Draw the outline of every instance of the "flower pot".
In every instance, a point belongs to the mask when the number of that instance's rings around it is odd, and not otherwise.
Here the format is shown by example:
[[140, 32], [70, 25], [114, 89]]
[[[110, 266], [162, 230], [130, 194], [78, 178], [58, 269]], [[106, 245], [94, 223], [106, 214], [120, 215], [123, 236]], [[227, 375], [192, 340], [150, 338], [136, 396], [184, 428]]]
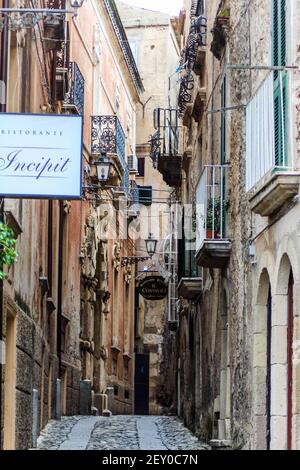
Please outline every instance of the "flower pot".
[[215, 231], [207, 229], [206, 238], [209, 239], [214, 239], [215, 237]]

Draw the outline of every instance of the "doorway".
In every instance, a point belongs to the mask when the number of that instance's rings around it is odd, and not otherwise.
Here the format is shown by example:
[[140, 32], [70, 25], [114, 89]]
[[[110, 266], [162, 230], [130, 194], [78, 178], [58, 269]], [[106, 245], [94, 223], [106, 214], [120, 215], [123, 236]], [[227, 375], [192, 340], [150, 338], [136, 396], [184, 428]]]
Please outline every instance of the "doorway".
[[135, 392], [134, 407], [134, 411], [136, 415], [148, 415], [149, 413], [149, 354], [141, 354], [137, 353], [135, 356]]
[[267, 306], [267, 355], [266, 378], [266, 407], [267, 429], [267, 450], [270, 450], [271, 444], [271, 380], [272, 358], [271, 354], [272, 352], [272, 298], [271, 287], [269, 290]]
[[287, 339], [287, 385], [288, 391], [287, 402], [287, 450], [292, 450], [292, 437], [293, 413], [292, 404], [293, 382], [293, 333], [294, 311], [294, 280], [292, 270], [289, 277], [288, 294], [288, 316]]

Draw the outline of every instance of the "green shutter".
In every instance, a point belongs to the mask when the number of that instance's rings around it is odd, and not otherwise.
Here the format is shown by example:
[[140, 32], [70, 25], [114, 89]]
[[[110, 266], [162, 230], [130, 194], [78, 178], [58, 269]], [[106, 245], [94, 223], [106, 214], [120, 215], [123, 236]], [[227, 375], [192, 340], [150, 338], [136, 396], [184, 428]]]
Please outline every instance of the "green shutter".
[[[281, 88], [280, 72], [274, 71], [274, 116], [275, 138], [275, 162], [276, 166], [287, 166], [288, 162], [287, 153], [288, 148], [287, 143], [287, 80], [286, 72], [282, 72], [282, 91]], [[273, 66], [285, 66], [287, 63], [287, 17], [286, 12], [287, 0], [273, 0], [273, 25], [272, 44]]]
[[272, 36], [273, 50], [273, 66], [282, 66], [286, 65], [287, 53], [287, 27], [286, 8], [287, 0], [273, 0], [273, 32]]
[[[281, 91], [280, 82], [274, 92], [274, 115], [275, 137], [275, 162], [276, 166], [288, 166], [288, 159], [287, 150], [288, 150], [287, 141], [288, 137], [287, 128], [287, 78], [283, 76], [282, 85], [282, 93]], [[278, 77], [278, 79], [279, 83], [280, 81]]]

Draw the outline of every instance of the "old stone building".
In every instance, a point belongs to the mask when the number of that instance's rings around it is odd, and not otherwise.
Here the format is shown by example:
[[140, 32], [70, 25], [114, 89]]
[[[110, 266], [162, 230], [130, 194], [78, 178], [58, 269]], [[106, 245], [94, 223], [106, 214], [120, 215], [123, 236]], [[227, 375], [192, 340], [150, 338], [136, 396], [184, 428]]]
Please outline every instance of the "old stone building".
[[[102, 411], [109, 408], [113, 413], [129, 413], [133, 412], [134, 348], [134, 315], [135, 269], [125, 258], [135, 254], [135, 242], [129, 238], [127, 233], [128, 209], [131, 203], [132, 188], [135, 177], [135, 169], [130, 164], [135, 154], [136, 138], [136, 110], [143, 87], [115, 2], [96, 2], [84, 10], [86, 16], [82, 15], [82, 24], [86, 25], [91, 17], [95, 19], [93, 35], [87, 45], [91, 53], [86, 60], [90, 60], [90, 81], [91, 85], [90, 106], [86, 105], [91, 141], [91, 153], [87, 154], [86, 167], [87, 194], [84, 208], [86, 224], [84, 228], [82, 245], [81, 331], [80, 335], [83, 370], [83, 379], [90, 380], [94, 396], [93, 406]], [[108, 184], [111, 188], [97, 191], [93, 185], [91, 190], [92, 163], [105, 154], [111, 162]], [[112, 135], [111, 141], [105, 136]], [[81, 52], [79, 56], [83, 61]]]
[[[140, 214], [138, 220], [141, 225], [141, 239], [137, 246], [140, 254], [145, 254], [145, 245], [144, 240], [151, 233], [158, 242], [157, 251], [152, 260], [138, 265], [135, 316], [136, 325], [135, 332], [136, 387], [135, 394], [135, 413], [145, 413], [156, 414], [162, 412], [162, 398], [164, 392], [163, 346], [165, 329], [168, 322], [168, 304], [166, 300], [147, 300], [138, 294], [138, 282], [146, 276], [162, 274], [168, 284], [168, 271], [164, 263], [164, 255], [170, 231], [169, 210], [170, 197], [173, 191], [157, 168], [156, 162], [151, 159], [151, 135], [158, 131], [153, 119], [155, 113], [160, 116], [166, 115], [172, 108], [176, 114], [178, 85], [176, 70], [179, 58], [179, 45], [176, 33], [176, 21], [166, 14], [132, 6], [122, 2], [118, 2], [118, 7], [143, 83], [144, 88], [137, 114], [136, 147], [137, 167], [136, 184], [139, 192]], [[149, 369], [149, 375], [142, 379], [146, 382], [140, 384], [139, 370], [144, 367], [145, 363]], [[145, 265], [150, 273], [144, 273]]]
[[180, 242], [179, 257], [190, 272], [179, 275], [178, 295], [180, 303], [178, 340], [180, 369], [177, 395], [180, 415], [197, 434], [216, 445], [260, 449], [299, 449], [298, 345], [299, 341], [299, 299], [294, 295], [299, 277], [298, 255], [299, 251], [298, 201], [299, 177], [297, 119], [299, 78], [297, 71], [298, 55], [297, 32], [299, 28], [298, 3], [287, 1], [206, 1], [185, 2], [179, 23], [183, 42], [179, 102], [184, 130], [183, 176], [181, 190], [182, 202], [189, 205], [189, 210], [196, 221], [196, 242], [189, 254], [187, 247], [192, 238]]
[[[32, 447], [40, 431], [51, 418], [60, 418], [61, 414], [91, 413], [92, 406], [100, 412], [106, 411], [131, 413], [133, 409], [134, 297], [134, 270], [125, 260], [135, 253], [134, 242], [127, 238], [126, 227], [130, 197], [130, 179], [134, 180], [135, 172], [130, 173], [128, 157], [135, 154], [136, 106], [143, 88], [115, 3], [109, 0], [85, 2], [74, 17], [68, 1], [41, 2], [40, 7], [62, 9], [60, 16], [52, 23], [41, 18], [17, 29], [3, 27], [1, 38], [1, 80], [7, 85], [1, 111], [13, 113], [45, 113], [83, 116], [82, 201], [13, 199], [1, 200], [2, 214], [7, 225], [13, 229], [17, 242], [18, 260], [9, 270], [1, 288], [1, 339], [4, 351], [1, 357], [1, 447], [7, 449]], [[109, 161], [108, 190], [99, 184], [95, 162]], [[32, 8], [31, 2], [2, 2], [4, 7]], [[121, 209], [117, 216], [111, 209]]]
[[[80, 373], [79, 338], [79, 295], [75, 295], [80, 285], [80, 267], [69, 276], [62, 258], [63, 245], [70, 246], [69, 254], [75, 263], [80, 245], [77, 233], [70, 230], [70, 237], [74, 236], [72, 243], [63, 229], [67, 216], [72, 227], [78, 222], [79, 203], [68, 204], [64, 201], [16, 199], [2, 199], [4, 221], [12, 228], [17, 239], [18, 262], [10, 269], [1, 289], [1, 338], [5, 344], [5, 364], [1, 368], [1, 444], [6, 449], [31, 447], [33, 436], [44, 426], [48, 419], [61, 412], [56, 406], [60, 390], [60, 378], [63, 383], [63, 391], [67, 388], [66, 376], [72, 377], [68, 384], [69, 413], [74, 413], [78, 409]], [[32, 33], [32, 29], [9, 30], [3, 29], [1, 39], [1, 77], [6, 86], [6, 98], [2, 105], [2, 112], [25, 113], [60, 113], [62, 96], [60, 76], [53, 79], [53, 70], [61, 74], [66, 49], [64, 30], [60, 19], [56, 27], [57, 42], [53, 42], [53, 27], [39, 23]], [[3, 6], [28, 7], [28, 2], [2, 2]], [[62, 396], [62, 410], [66, 407], [66, 396]], [[37, 417], [33, 423], [33, 412]], [[43, 53], [44, 59], [40, 60]]]

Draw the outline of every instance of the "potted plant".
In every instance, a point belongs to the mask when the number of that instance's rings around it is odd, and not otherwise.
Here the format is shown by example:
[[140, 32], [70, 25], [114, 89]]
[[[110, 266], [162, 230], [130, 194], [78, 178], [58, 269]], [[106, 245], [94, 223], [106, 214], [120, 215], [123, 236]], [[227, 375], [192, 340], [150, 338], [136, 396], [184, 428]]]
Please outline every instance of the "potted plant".
[[17, 253], [14, 247], [16, 242], [13, 230], [6, 225], [2, 222], [0, 222], [0, 280], [5, 279], [6, 275], [3, 270], [4, 266], [10, 266], [14, 263], [17, 258]]
[[220, 197], [221, 196], [217, 196], [208, 200], [207, 210], [206, 229], [206, 237], [209, 239], [218, 239], [222, 237], [221, 230], [221, 220], [223, 217], [223, 225], [225, 220], [224, 216], [229, 206], [229, 201]]
[[214, 26], [212, 30], [213, 39], [211, 45], [211, 50], [215, 57], [219, 60], [221, 60], [222, 55], [224, 47], [226, 46], [226, 42], [228, 37], [230, 20], [230, 7], [224, 7], [218, 14], [215, 21]]

